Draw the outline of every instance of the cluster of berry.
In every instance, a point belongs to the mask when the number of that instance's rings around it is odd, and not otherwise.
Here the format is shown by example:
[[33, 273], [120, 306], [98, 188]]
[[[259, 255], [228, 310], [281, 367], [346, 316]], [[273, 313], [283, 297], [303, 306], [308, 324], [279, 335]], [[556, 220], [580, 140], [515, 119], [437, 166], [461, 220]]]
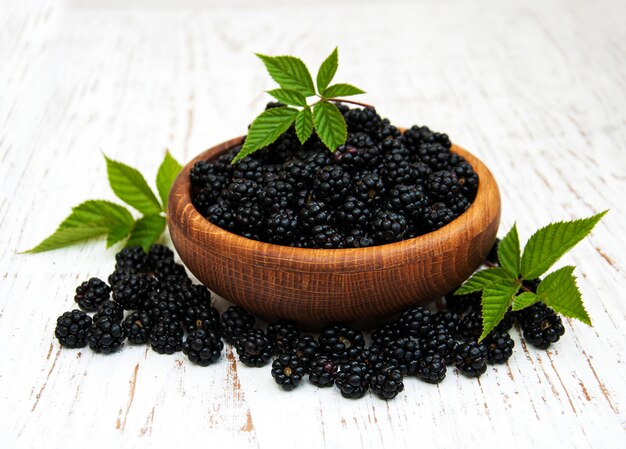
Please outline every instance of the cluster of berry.
[[231, 166], [231, 161], [239, 149], [235, 148], [211, 161], [199, 160], [190, 172], [192, 202], [200, 213], [217, 226], [251, 239], [292, 246], [310, 248], [364, 247], [394, 242], [410, 238], [438, 229], [462, 214], [474, 199], [478, 185], [478, 177], [470, 164], [462, 157], [450, 151], [451, 143], [447, 135], [434, 132], [425, 127], [414, 126], [402, 133], [386, 119], [382, 119], [373, 108], [353, 109], [339, 105], [348, 127], [348, 141], [331, 154], [315, 134], [302, 146], [292, 127], [275, 142]]
[[[174, 262], [172, 251], [160, 245], [153, 245], [147, 255], [139, 248], [127, 248], [118, 253], [115, 273], [108, 277], [113, 289], [95, 277], [77, 288], [75, 300], [84, 311], [97, 311], [93, 319], [82, 310], [67, 312], [58, 318], [55, 334], [62, 345], [71, 348], [88, 346], [96, 352], [109, 353], [118, 349], [126, 338], [133, 344], [150, 344], [157, 352], [171, 354], [182, 350], [192, 362], [206, 366], [218, 360], [224, 347], [223, 338], [235, 348], [241, 363], [251, 367], [262, 367], [271, 362], [271, 375], [284, 390], [293, 390], [308, 375], [310, 382], [319, 387], [337, 386], [345, 398], [360, 398], [370, 390], [383, 399], [393, 399], [404, 389], [404, 376], [415, 376], [430, 384], [444, 380], [448, 365], [453, 365], [465, 376], [478, 377], [485, 372], [488, 364], [505, 363], [512, 354], [514, 343], [508, 332], [516, 322], [521, 326], [525, 339], [534, 346], [544, 349], [563, 335], [564, 329], [560, 316], [540, 302], [519, 312], [508, 311], [505, 318], [486, 339], [478, 343], [482, 328], [480, 294], [446, 297], [447, 309], [433, 313], [423, 306], [406, 309], [396, 320], [372, 331], [368, 347], [364, 333], [349, 326], [337, 324], [324, 328], [318, 337], [302, 334], [293, 323], [282, 321], [269, 324], [266, 329], [255, 327], [256, 318], [240, 306], [231, 306], [220, 315], [212, 305], [210, 293], [204, 287], [192, 284], [181, 265]], [[536, 281], [525, 284], [532, 291], [538, 285]], [[123, 319], [123, 309], [131, 311]], [[112, 289], [113, 300], [108, 299]]]

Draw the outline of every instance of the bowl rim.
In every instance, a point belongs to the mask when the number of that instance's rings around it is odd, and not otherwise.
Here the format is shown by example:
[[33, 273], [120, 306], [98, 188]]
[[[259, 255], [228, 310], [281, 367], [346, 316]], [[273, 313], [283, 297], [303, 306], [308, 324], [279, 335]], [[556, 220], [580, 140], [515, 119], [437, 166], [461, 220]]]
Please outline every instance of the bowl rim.
[[[494, 189], [499, 198], [499, 190], [494, 177], [485, 164], [470, 152], [453, 143], [450, 150], [463, 157], [473, 168], [478, 175], [479, 181], [476, 195], [469, 208], [453, 221], [434, 231], [401, 241], [361, 248], [341, 248], [333, 249], [301, 248], [264, 242], [244, 237], [216, 226], [198, 212], [191, 202], [190, 179], [189, 174], [191, 169], [198, 160], [214, 158], [241, 144], [246, 135], [227, 140], [200, 153], [188, 162], [179, 173], [169, 193], [167, 213], [168, 226], [171, 233], [172, 223], [176, 216], [180, 226], [193, 222], [196, 233], [209, 234], [212, 241], [222, 241], [230, 247], [236, 246], [239, 251], [261, 254], [275, 253], [279, 248], [282, 261], [305, 261], [316, 264], [316, 269], [323, 268], [325, 264], [336, 266], [337, 260], [351, 260], [347, 256], [358, 251], [359, 259], [368, 258], [391, 260], [402, 253], [413, 252], [421, 250], [427, 251], [439, 242], [449, 241], [464, 234], [467, 226], [479, 220], [490, 196], [485, 193]], [[499, 220], [499, 211], [494, 219]], [[403, 132], [404, 128], [398, 128]]]

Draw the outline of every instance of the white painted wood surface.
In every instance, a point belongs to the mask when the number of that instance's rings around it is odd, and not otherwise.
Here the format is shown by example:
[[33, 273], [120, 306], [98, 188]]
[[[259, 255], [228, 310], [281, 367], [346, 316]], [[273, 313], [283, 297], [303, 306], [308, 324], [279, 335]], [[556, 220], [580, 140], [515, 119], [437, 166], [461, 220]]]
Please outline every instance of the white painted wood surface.
[[[64, 2], [0, 2], [0, 446], [4, 448], [53, 447], [176, 447], [187, 443], [199, 447], [344, 447], [626, 447], [624, 301], [626, 254], [624, 193], [626, 185], [626, 2], [619, 0], [492, 1], [334, 2], [240, 1], [130, 2], [88, 0]], [[524, 347], [515, 331], [516, 351], [508, 365], [490, 370], [476, 382], [451, 371], [438, 387], [407, 378], [405, 394], [388, 403], [369, 395], [360, 401], [342, 400], [337, 389], [319, 390], [307, 384], [290, 394], [280, 392], [266, 369], [240, 367], [230, 351], [219, 364], [204, 369], [190, 364], [182, 354], [165, 357], [139, 347], [125, 347], [119, 354], [108, 357], [61, 349], [53, 336], [56, 315], [73, 307], [73, 289], [92, 275], [108, 275], [114, 255], [98, 242], [40, 255], [18, 255], [47, 235], [77, 202], [94, 197], [114, 199], [105, 182], [105, 168], [100, 151], [154, 174], [166, 147], [182, 162], [219, 141], [241, 134], [268, 98], [261, 92], [273, 85], [252, 52], [296, 54], [315, 65], [338, 43], [341, 51], [338, 79], [353, 82], [371, 92], [363, 98], [399, 125], [422, 123], [444, 132], [483, 159], [498, 178], [503, 196], [503, 230], [516, 221], [523, 237], [550, 220], [578, 218], [611, 207], [610, 213], [591, 236], [561, 262], [578, 265], [579, 283], [595, 328], [568, 321], [566, 337], [547, 353]]]

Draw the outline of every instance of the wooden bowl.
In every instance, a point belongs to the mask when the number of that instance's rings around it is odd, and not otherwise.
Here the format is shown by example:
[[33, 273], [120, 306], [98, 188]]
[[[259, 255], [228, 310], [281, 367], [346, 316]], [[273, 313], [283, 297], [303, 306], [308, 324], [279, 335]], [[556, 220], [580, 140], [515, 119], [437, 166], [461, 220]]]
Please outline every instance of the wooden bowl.
[[476, 199], [466, 212], [439, 230], [411, 239], [385, 245], [353, 249], [303, 249], [260, 242], [239, 236], [214, 225], [197, 212], [191, 202], [189, 172], [197, 160], [214, 158], [242, 142], [243, 137], [237, 137], [203, 152], [185, 166], [176, 179], [170, 192], [167, 220], [172, 240], [182, 260], [191, 272], [212, 291], [266, 319], [287, 318], [310, 328], [318, 328], [328, 323], [339, 322], [351, 323], [361, 327], [377, 323], [409, 306], [427, 303], [453, 290], [483, 262], [494, 242], [499, 223], [501, 205], [498, 187], [490, 171], [478, 158], [454, 144], [451, 151], [461, 155], [471, 164], [480, 178]]

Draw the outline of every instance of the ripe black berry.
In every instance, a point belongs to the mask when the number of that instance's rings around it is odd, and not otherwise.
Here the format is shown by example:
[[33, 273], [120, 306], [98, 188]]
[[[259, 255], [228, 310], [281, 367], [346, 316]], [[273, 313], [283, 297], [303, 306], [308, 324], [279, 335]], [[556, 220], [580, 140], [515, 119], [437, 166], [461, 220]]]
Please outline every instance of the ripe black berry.
[[445, 378], [446, 372], [446, 363], [440, 354], [436, 352], [428, 352], [419, 360], [418, 364], [417, 373], [420, 378], [426, 382], [435, 384], [440, 382]]
[[109, 354], [115, 352], [122, 346], [125, 336], [124, 330], [119, 321], [114, 321], [110, 316], [104, 315], [95, 319], [89, 329], [87, 336], [87, 342], [91, 350], [97, 353]]
[[473, 341], [468, 342], [460, 345], [455, 348], [454, 363], [461, 373], [469, 377], [478, 377], [486, 372], [487, 355], [488, 351], [486, 346], [481, 343], [477, 343]]
[[319, 353], [319, 343], [313, 336], [309, 335], [304, 335], [296, 340], [294, 349], [296, 354], [302, 361], [308, 373], [308, 370]]
[[123, 249], [115, 255], [116, 262], [115, 270], [118, 271], [132, 270], [138, 272], [145, 272], [148, 270], [147, 261], [147, 255], [141, 247], [137, 246], [131, 246]]
[[128, 315], [122, 322], [122, 326], [129, 342], [135, 344], [144, 344], [148, 342], [152, 328], [153, 322], [149, 314], [144, 311], [135, 311]]
[[291, 391], [299, 385], [306, 372], [305, 367], [301, 359], [293, 352], [286, 352], [279, 355], [272, 363], [271, 374], [277, 384], [285, 391]]
[[207, 366], [217, 361], [220, 357], [224, 344], [218, 334], [211, 330], [207, 329], [197, 329], [189, 334], [182, 347], [183, 353], [187, 355], [190, 361], [201, 366]]
[[238, 340], [244, 333], [253, 328], [255, 320], [255, 317], [241, 307], [237, 306], [231, 306], [221, 315], [222, 327], [222, 335], [226, 341], [232, 344], [236, 344]]
[[135, 310], [141, 308], [147, 299], [149, 292], [155, 288], [154, 281], [145, 274], [141, 273], [126, 272], [121, 274], [116, 283], [112, 285], [112, 295], [114, 300], [126, 310]]
[[250, 367], [261, 367], [268, 363], [275, 351], [275, 347], [274, 343], [262, 329], [251, 329], [242, 334], [237, 341], [236, 346], [237, 353], [241, 362]]
[[384, 366], [380, 368], [372, 371], [370, 379], [370, 384], [372, 391], [382, 399], [388, 400], [395, 398], [398, 394], [404, 390], [403, 375], [398, 369], [388, 366]]
[[523, 330], [523, 334], [525, 339], [534, 346], [542, 349], [546, 349], [553, 343], [558, 341], [565, 331], [561, 318], [551, 309], [542, 303], [535, 303], [522, 311], [519, 321]]
[[417, 306], [405, 310], [401, 315], [398, 321], [398, 325], [404, 334], [415, 338], [426, 337], [432, 328], [432, 320], [430, 311], [423, 307]]
[[104, 282], [98, 278], [93, 277], [76, 288], [76, 294], [74, 298], [79, 307], [84, 310], [90, 312], [96, 311], [99, 305], [110, 297], [111, 288]]
[[309, 375], [309, 380], [315, 385], [319, 387], [332, 387], [334, 384], [338, 369], [337, 364], [333, 363], [331, 359], [325, 356], [320, 356], [314, 360], [310, 368]]
[[507, 332], [496, 330], [491, 333], [485, 340], [484, 343], [487, 348], [487, 359], [489, 363], [506, 363], [512, 354], [514, 343], [510, 336]]
[[399, 241], [403, 239], [408, 230], [408, 224], [404, 215], [391, 211], [384, 210], [377, 212], [371, 223], [371, 231], [375, 240], [380, 243], [390, 243]]
[[111, 322], [120, 323], [122, 320], [124, 315], [122, 306], [116, 302], [111, 300], [107, 300], [102, 302], [98, 308], [97, 312], [93, 317], [95, 322], [102, 317], [108, 317], [113, 321]]
[[336, 386], [341, 390], [341, 395], [346, 398], [355, 399], [363, 397], [367, 392], [370, 386], [370, 382], [371, 374], [370, 369], [365, 363], [357, 361], [354, 361], [340, 365], [339, 371], [336, 376], [335, 381]]
[[269, 324], [267, 327], [267, 333], [270, 338], [273, 339], [278, 351], [282, 351], [294, 348], [295, 344], [299, 337], [300, 333], [294, 323], [282, 320], [275, 323]]
[[150, 334], [150, 344], [153, 350], [161, 354], [173, 354], [183, 349], [183, 340], [184, 332], [177, 318], [168, 316], [161, 319], [153, 328]]
[[336, 363], [343, 363], [357, 359], [360, 351], [365, 345], [363, 334], [359, 331], [348, 326], [342, 325], [329, 326], [323, 329], [319, 337], [320, 351]]
[[85, 312], [75, 309], [58, 317], [55, 331], [55, 335], [61, 345], [61, 346], [69, 348], [81, 348], [87, 345], [87, 335], [93, 320]]

